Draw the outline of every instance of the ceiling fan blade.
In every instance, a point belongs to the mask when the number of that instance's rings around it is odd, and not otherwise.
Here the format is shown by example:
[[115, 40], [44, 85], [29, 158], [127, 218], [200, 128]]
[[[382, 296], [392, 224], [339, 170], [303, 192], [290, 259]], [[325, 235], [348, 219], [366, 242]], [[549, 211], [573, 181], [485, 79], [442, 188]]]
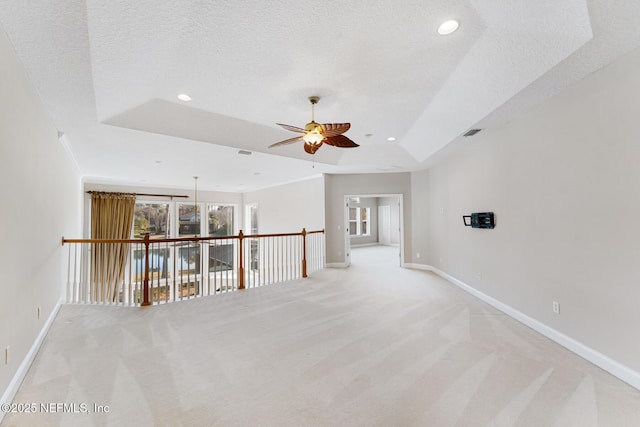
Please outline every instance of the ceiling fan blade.
[[329, 124], [321, 124], [325, 137], [333, 137], [342, 134], [350, 129], [350, 123], [333, 123]]
[[289, 125], [279, 123], [275, 123], [278, 125], [287, 130], [288, 130], [299, 133], [305, 133], [305, 130], [301, 128]]
[[302, 137], [301, 136], [297, 136], [299, 137], [296, 137], [285, 140], [272, 144], [267, 148], [272, 148], [274, 147], [286, 145], [294, 143], [299, 141], [303, 141]]
[[343, 135], [335, 135], [337, 136], [328, 137], [322, 142], [337, 147], [343, 148], [347, 148], [358, 147], [359, 145], [351, 140], [347, 137]]
[[313, 155], [319, 149], [322, 144], [322, 142], [318, 144], [310, 144], [305, 142], [304, 146], [304, 150], [308, 153]]

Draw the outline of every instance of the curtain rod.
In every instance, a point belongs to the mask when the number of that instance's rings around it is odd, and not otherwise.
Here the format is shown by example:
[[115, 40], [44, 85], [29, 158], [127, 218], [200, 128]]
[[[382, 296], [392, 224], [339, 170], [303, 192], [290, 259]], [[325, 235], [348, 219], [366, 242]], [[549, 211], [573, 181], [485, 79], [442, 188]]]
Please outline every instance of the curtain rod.
[[136, 196], [143, 196], [164, 197], [168, 197], [172, 199], [175, 198], [187, 198], [190, 196], [186, 195], [180, 195], [164, 194], [160, 194], [138, 193], [121, 193], [117, 192], [113, 193], [100, 191], [86, 191], [86, 193], [91, 194], [130, 194]]

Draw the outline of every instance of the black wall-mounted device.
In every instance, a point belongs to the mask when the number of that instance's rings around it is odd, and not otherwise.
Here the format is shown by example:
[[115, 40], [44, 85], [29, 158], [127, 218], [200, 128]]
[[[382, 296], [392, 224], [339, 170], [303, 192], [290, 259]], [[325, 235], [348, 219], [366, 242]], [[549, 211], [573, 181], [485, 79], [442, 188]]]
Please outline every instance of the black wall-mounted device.
[[467, 215], [463, 216], [464, 226], [470, 226], [473, 228], [485, 228], [492, 229], [495, 227], [494, 214], [493, 212], [481, 212], [477, 213], [472, 213], [471, 215]]

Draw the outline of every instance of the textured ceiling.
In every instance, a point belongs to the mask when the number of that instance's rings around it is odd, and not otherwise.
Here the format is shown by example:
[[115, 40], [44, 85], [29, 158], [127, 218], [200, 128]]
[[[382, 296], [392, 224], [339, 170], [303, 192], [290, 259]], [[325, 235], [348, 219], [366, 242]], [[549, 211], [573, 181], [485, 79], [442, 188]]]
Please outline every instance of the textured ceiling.
[[[87, 181], [190, 188], [196, 174], [202, 189], [244, 191], [324, 173], [352, 173], [415, 170], [427, 166], [437, 152], [462, 144], [462, 136], [469, 128], [498, 126], [639, 45], [640, 1], [562, 0], [517, 1], [433, 0], [270, 1], [246, 0], [209, 2], [142, 0], [135, 1], [63, 0], [1, 0], [0, 23], [9, 36], [53, 119], [65, 136]], [[310, 119], [309, 95], [322, 96], [315, 113], [317, 122], [349, 122], [353, 125], [346, 135], [362, 146], [351, 150], [323, 146], [313, 158], [303, 151], [301, 144], [268, 149], [269, 144], [295, 135], [274, 125], [278, 122], [303, 127]], [[435, 29], [446, 19], [459, 19], [461, 28], [450, 36], [439, 36]], [[176, 100], [177, 93], [188, 93], [194, 100], [186, 103]], [[252, 156], [238, 156], [238, 149], [251, 150]]]

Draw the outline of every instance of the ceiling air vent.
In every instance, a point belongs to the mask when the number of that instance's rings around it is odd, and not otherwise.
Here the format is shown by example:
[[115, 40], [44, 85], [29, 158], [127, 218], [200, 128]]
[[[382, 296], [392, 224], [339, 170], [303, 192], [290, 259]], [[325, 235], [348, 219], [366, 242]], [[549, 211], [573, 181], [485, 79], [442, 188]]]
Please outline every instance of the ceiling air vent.
[[470, 130], [466, 132], [463, 136], [467, 137], [472, 136], [476, 134], [482, 130], [483, 129], [470, 129]]
[[243, 155], [250, 155], [253, 153], [250, 151], [244, 150], [240, 150], [239, 149], [238, 154]]

